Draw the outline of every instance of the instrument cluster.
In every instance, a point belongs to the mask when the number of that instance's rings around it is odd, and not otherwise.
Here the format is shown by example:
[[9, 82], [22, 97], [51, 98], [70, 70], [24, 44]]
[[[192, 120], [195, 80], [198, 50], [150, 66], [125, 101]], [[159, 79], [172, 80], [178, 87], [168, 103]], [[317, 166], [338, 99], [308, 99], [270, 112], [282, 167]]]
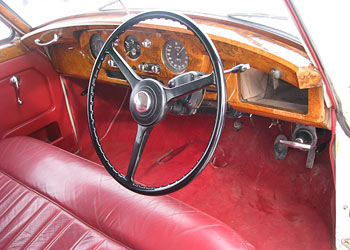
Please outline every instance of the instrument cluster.
[[[187, 69], [189, 60], [188, 52], [184, 46], [181, 42], [175, 39], [166, 40], [161, 49], [161, 54], [162, 62], [168, 70], [169, 70], [173, 73], [178, 74], [183, 73]], [[123, 49], [127, 57], [132, 60], [137, 60], [140, 56], [143, 49], [147, 49], [151, 47], [152, 43], [150, 39], [145, 39], [140, 43], [136, 36], [131, 35], [127, 35], [122, 43], [119, 40], [117, 44], [123, 44]], [[97, 34], [93, 34], [90, 39], [89, 43], [91, 55], [95, 58], [97, 57], [105, 41], [101, 36]], [[159, 74], [161, 69], [158, 62], [143, 62], [138, 65], [138, 69], [145, 72]]]

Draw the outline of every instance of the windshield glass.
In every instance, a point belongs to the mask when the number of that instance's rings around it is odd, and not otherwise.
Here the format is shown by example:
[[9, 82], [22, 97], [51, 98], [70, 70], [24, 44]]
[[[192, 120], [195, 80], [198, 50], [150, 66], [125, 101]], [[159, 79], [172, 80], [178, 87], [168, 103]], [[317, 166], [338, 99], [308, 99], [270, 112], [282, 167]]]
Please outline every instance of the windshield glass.
[[145, 9], [143, 10], [157, 9], [178, 11], [183, 12], [198, 13], [219, 16], [227, 18], [244, 20], [265, 25], [285, 32], [290, 34], [296, 37], [297, 32], [295, 29], [294, 24], [290, 21], [288, 12], [283, 1], [277, 0], [271, 0], [267, 1], [255, 0], [236, 1], [236, 0], [226, 1], [228, 0], [202, 1], [176, 0], [177, 1], [154, 0], [147, 1], [135, 0], [97, 0], [52, 0], [48, 1], [36, 0], [5, 0], [4, 2], [22, 17], [30, 26], [34, 27], [56, 19], [72, 15], [99, 11]]

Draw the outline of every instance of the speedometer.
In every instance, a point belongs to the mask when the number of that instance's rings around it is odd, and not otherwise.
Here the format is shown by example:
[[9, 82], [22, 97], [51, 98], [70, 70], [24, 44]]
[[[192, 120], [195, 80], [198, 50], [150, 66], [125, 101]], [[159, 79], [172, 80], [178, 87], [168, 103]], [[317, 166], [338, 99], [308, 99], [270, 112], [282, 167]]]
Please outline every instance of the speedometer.
[[184, 46], [179, 41], [175, 40], [168, 40], [164, 45], [162, 49], [162, 52], [163, 60], [166, 66], [172, 71], [176, 73], [182, 73], [187, 68], [188, 64], [188, 54]]

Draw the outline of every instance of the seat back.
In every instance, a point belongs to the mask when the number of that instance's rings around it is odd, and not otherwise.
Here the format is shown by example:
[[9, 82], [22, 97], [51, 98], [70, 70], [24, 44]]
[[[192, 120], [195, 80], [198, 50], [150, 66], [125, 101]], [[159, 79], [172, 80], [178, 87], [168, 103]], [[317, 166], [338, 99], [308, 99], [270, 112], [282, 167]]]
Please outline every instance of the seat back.
[[221, 222], [169, 196], [155, 197], [144, 196], [128, 191], [111, 178], [103, 167], [45, 143], [26, 137], [15, 137], [0, 142], [0, 171], [22, 185], [43, 197], [48, 201], [97, 232], [108, 237], [124, 246], [134, 249], [249, 249], [248, 244], [233, 230]]

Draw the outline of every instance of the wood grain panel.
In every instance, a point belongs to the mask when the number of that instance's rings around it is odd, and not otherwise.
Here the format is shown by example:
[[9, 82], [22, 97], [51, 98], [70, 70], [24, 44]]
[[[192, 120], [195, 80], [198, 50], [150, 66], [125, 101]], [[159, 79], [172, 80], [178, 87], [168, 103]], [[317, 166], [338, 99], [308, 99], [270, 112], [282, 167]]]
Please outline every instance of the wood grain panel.
[[[184, 45], [189, 54], [189, 60], [187, 70], [185, 71], [198, 70], [202, 69], [203, 60], [209, 60], [206, 56], [205, 58], [206, 53], [203, 47], [200, 43], [197, 38], [189, 34], [178, 33], [161, 30], [143, 30], [135, 29], [127, 32], [120, 36], [120, 44], [116, 48], [117, 50], [126, 60], [129, 65], [136, 68], [136, 72], [140, 74], [155, 77], [159, 80], [163, 81], [165, 84], [172, 78], [178, 75], [167, 68], [163, 62], [161, 50], [166, 40], [175, 38]], [[152, 44], [150, 48], [145, 48], [141, 45], [141, 55], [136, 59], [132, 59], [126, 55], [123, 43], [124, 44], [125, 37], [131, 34], [136, 37], [140, 43], [146, 38], [151, 40]], [[109, 32], [98, 30], [87, 31], [81, 34], [80, 41], [81, 49], [91, 63], [95, 62], [89, 48], [89, 43], [90, 37], [94, 34], [100, 34], [105, 40], [109, 37]], [[143, 63], [149, 63], [158, 64], [161, 70], [159, 74], [153, 74], [140, 71], [137, 66]], [[105, 68], [110, 69], [114, 69], [105, 64]], [[106, 60], [110, 60], [109, 56]], [[207, 70], [209, 73], [209, 67]]]
[[[329, 112], [324, 105], [320, 74], [311, 64], [304, 52], [278, 41], [272, 47], [273, 39], [268, 37], [255, 36], [247, 31], [239, 31], [237, 29], [231, 32], [238, 33], [232, 38], [228, 38], [219, 33], [221, 35], [209, 34], [225, 63], [225, 69], [240, 63], [250, 63], [252, 67], [268, 73], [274, 67], [282, 72], [282, 79], [300, 88], [309, 88], [309, 109], [306, 115], [292, 110], [287, 110], [261, 106], [242, 101], [237, 76], [232, 74], [227, 75], [228, 103], [236, 109], [245, 112], [293, 122], [301, 123], [329, 129]], [[163, 63], [161, 48], [167, 39], [176, 39], [183, 43], [189, 54], [189, 65], [186, 71], [195, 70], [209, 73], [211, 69], [208, 56], [196, 38], [187, 31], [177, 27], [169, 28], [159, 25], [142, 24], [128, 31], [120, 37], [120, 43], [116, 48], [129, 64], [137, 68], [140, 63], [147, 62], [159, 64], [162, 72], [158, 75], [143, 73], [141, 74], [155, 77], [166, 84], [176, 74], [167, 69]], [[110, 24], [102, 27], [90, 25], [83, 28], [81, 26], [62, 29], [64, 39], [49, 48], [54, 68], [60, 73], [78, 77], [88, 79], [94, 62], [89, 46], [90, 35], [98, 33], [106, 40], [113, 28]], [[130, 34], [136, 36], [140, 43], [146, 38], [152, 40], [152, 46], [148, 49], [142, 47], [140, 57], [136, 59], [131, 59], [126, 56], [123, 45], [124, 37]], [[108, 77], [104, 69], [112, 70], [105, 61], [99, 76], [99, 81], [129, 85], [126, 81]], [[23, 40], [30, 46], [33, 39], [41, 34], [40, 32]], [[205, 98], [216, 99], [216, 94], [207, 92]], [[240, 35], [242, 38], [232, 39]], [[273, 52], [272, 48], [278, 51]], [[244, 43], [244, 39], [249, 40]], [[136, 72], [140, 74], [138, 68]], [[223, 27], [214, 27], [220, 29]]]
[[[215, 44], [223, 44], [223, 53], [228, 53], [228, 55], [238, 58], [243, 54], [243, 59], [247, 60], [251, 63], [253, 67], [268, 72], [272, 65], [282, 72], [282, 79], [298, 87], [303, 89], [317, 86], [321, 86], [321, 77], [319, 73], [311, 64], [305, 52], [276, 40], [234, 27], [231, 27], [217, 24], [216, 26], [210, 25], [206, 26], [202, 25], [203, 30], [205, 30], [214, 41]], [[92, 25], [68, 26], [63, 28], [54, 23], [39, 29], [28, 34], [22, 38], [26, 45], [30, 48], [35, 48], [34, 39], [39, 38], [44, 42], [51, 40], [54, 32], [61, 35], [59, 43], [77, 41], [81, 32], [85, 30], [100, 29], [112, 30], [117, 26], [112, 24], [100, 25]], [[172, 27], [162, 25], [142, 23], [135, 26], [134, 30], [140, 29], [145, 31], [158, 30], [160, 34], [164, 34], [163, 30], [170, 33], [175, 32], [178, 34], [189, 34], [189, 31], [180, 28], [176, 26]], [[70, 22], [69, 25], [76, 24]], [[259, 65], [263, 62], [265, 65]], [[266, 64], [270, 67], [266, 68]]]
[[233, 85], [235, 90], [231, 94], [228, 98], [228, 103], [236, 109], [243, 112], [284, 120], [292, 122], [310, 125], [323, 128], [330, 129], [329, 111], [325, 107], [323, 99], [323, 91], [321, 87], [310, 88], [308, 92], [308, 112], [305, 114], [292, 110], [285, 109], [279, 108], [275, 108], [258, 105], [246, 102], [242, 100], [238, 75], [235, 77], [227, 79], [227, 85]]
[[30, 52], [29, 51], [21, 42], [22, 41], [16, 41], [16, 42], [0, 46], [0, 62], [3, 62], [19, 56], [20, 56]]

